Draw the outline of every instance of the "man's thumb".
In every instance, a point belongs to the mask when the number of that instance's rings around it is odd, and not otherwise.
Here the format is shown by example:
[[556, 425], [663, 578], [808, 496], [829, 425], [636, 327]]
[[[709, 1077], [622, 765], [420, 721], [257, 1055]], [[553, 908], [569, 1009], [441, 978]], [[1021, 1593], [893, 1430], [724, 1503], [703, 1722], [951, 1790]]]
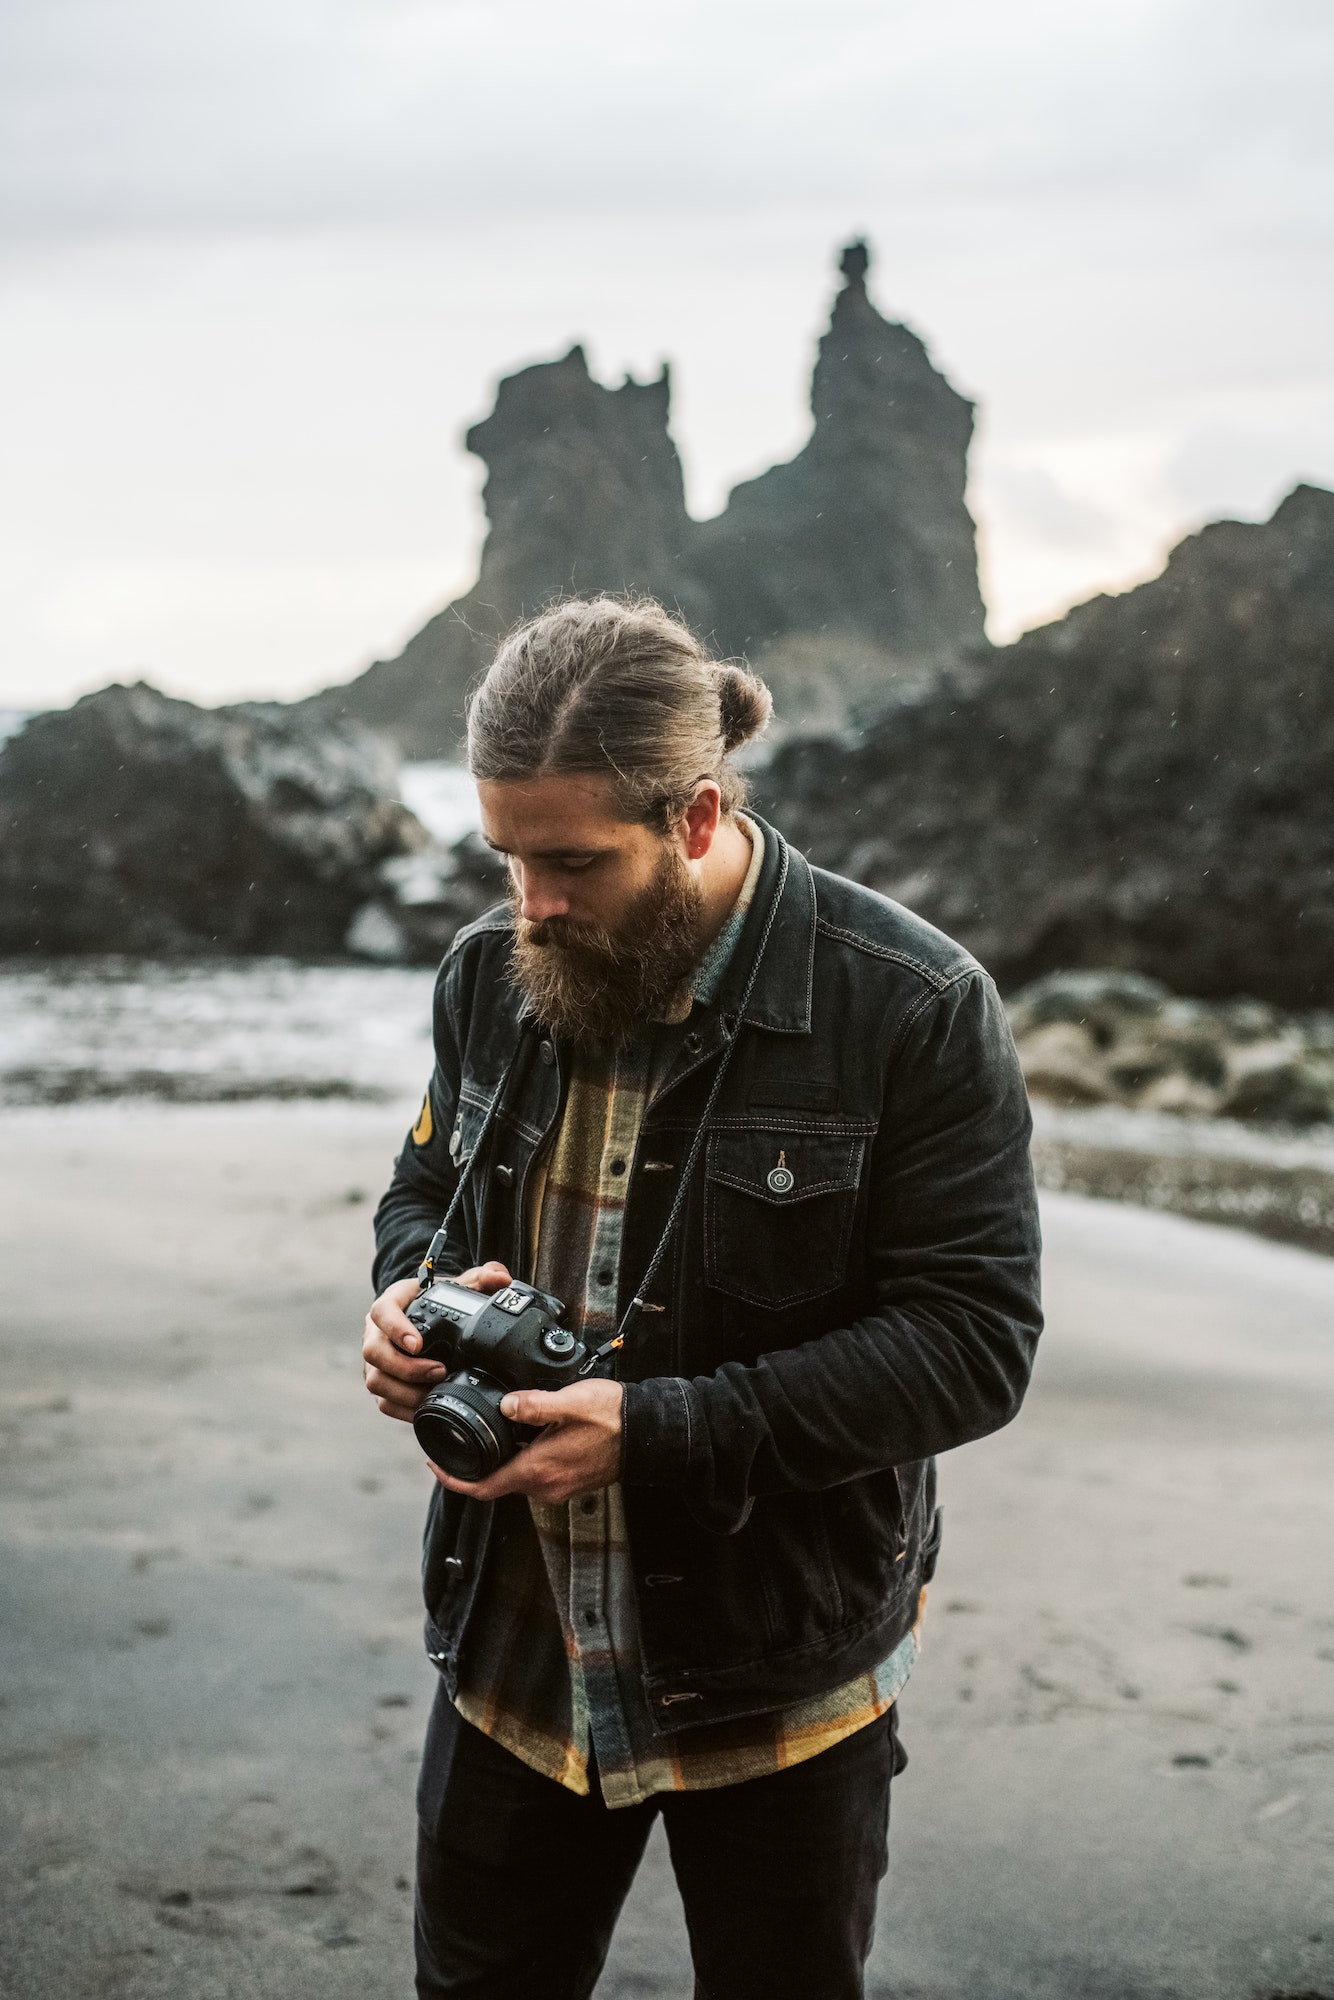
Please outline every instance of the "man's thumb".
[[544, 1426], [560, 1419], [564, 1412], [564, 1407], [554, 1393], [535, 1390], [522, 1390], [506, 1394], [500, 1405], [502, 1414], [514, 1421], [533, 1426]]

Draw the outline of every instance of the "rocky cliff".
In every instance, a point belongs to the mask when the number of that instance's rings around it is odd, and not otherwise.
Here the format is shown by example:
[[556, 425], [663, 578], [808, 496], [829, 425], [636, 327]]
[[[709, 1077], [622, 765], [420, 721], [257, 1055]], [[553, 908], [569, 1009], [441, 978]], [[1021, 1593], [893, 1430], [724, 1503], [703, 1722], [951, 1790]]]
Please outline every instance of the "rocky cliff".
[[797, 458], [737, 487], [720, 517], [695, 523], [686, 512], [679, 459], [669, 433], [669, 377], [609, 389], [590, 379], [582, 348], [502, 380], [493, 414], [468, 432], [466, 443], [489, 467], [484, 496], [489, 524], [477, 585], [423, 628], [399, 657], [313, 699], [322, 713], [354, 718], [393, 735], [406, 754], [421, 757], [456, 753], [466, 690], [506, 627], [556, 594], [643, 590], [676, 607], [724, 653], [747, 653], [771, 680], [781, 721], [840, 723], [850, 706], [882, 696], [893, 680], [985, 643], [972, 522], [964, 496], [973, 407], [935, 370], [918, 336], [879, 314], [866, 292], [867, 251], [858, 243], [842, 254], [843, 286], [819, 351], [812, 390], [813, 435]]
[[813, 858], [895, 896], [962, 939], [1008, 987], [1060, 968], [1132, 968], [1196, 997], [1248, 994], [1289, 1008], [1329, 1005], [1334, 973], [1334, 493], [1299, 485], [1264, 525], [1218, 522], [1180, 544], [1159, 578], [1118, 596], [1101, 596], [992, 656], [985, 670], [964, 668], [889, 705], [860, 741], [815, 740], [783, 746], [762, 778], [768, 808]]
[[425, 831], [395, 796], [396, 762], [384, 745], [364, 731], [320, 725], [276, 703], [203, 710], [143, 685], [109, 687], [67, 709], [37, 716], [0, 751], [0, 953], [339, 952], [356, 911], [382, 891], [382, 864], [426, 845]]

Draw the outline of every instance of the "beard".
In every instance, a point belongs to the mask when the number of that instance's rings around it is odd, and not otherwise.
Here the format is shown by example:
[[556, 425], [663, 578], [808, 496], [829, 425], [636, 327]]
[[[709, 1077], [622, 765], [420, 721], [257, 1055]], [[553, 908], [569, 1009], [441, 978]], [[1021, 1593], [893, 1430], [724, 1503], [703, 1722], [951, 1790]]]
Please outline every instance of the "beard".
[[700, 957], [703, 897], [680, 855], [668, 846], [649, 884], [632, 899], [616, 928], [558, 917], [532, 922], [517, 916], [511, 959], [511, 973], [544, 1024], [562, 1039], [577, 1047], [628, 1042], [671, 1008]]

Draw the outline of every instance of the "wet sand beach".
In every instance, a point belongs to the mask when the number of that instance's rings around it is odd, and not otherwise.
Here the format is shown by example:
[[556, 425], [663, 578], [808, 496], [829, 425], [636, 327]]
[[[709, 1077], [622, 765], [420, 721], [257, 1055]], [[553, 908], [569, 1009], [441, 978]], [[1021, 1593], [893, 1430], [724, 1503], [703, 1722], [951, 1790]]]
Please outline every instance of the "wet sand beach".
[[[406, 1119], [401, 1108], [330, 1104], [23, 1108], [0, 1113], [0, 1257], [6, 1278], [0, 1400], [3, 1657], [0, 1686], [0, 1990], [18, 2000], [112, 1994], [131, 2000], [383, 2000], [410, 1994], [411, 1796], [432, 1677], [418, 1642], [417, 1544], [428, 1484], [409, 1431], [380, 1419], [359, 1386], [371, 1210]], [[1045, 1198], [1049, 1331], [1030, 1400], [1016, 1425], [942, 1463], [947, 1541], [902, 1722], [912, 1764], [900, 1782], [869, 1990], [903, 2000], [1250, 2000], [1334, 1993], [1334, 1498], [1334, 1261], [1204, 1224], [1056, 1193]], [[625, 1912], [600, 1996], [689, 1995], [684, 1929], [659, 1840]]]

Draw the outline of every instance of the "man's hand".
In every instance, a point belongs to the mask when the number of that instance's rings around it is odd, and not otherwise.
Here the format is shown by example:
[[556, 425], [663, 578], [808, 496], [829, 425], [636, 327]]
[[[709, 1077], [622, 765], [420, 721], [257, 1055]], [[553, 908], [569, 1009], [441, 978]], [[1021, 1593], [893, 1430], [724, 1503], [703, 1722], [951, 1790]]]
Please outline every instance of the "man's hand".
[[[363, 1342], [363, 1370], [366, 1387], [384, 1414], [409, 1423], [428, 1390], [444, 1378], [449, 1371], [442, 1363], [416, 1359], [422, 1344], [422, 1334], [406, 1319], [404, 1310], [420, 1291], [416, 1279], [403, 1279], [388, 1287], [376, 1300], [366, 1318]], [[510, 1284], [512, 1276], [501, 1263], [494, 1261], [467, 1271], [452, 1282], [490, 1294]]]
[[481, 1500], [491, 1500], [510, 1493], [521, 1493], [551, 1505], [613, 1484], [620, 1473], [623, 1387], [619, 1382], [590, 1378], [555, 1392], [527, 1390], [509, 1392], [500, 1405], [503, 1414], [520, 1423], [545, 1426], [540, 1436], [484, 1481], [472, 1483], [457, 1480], [431, 1465], [435, 1478], [448, 1490]]

